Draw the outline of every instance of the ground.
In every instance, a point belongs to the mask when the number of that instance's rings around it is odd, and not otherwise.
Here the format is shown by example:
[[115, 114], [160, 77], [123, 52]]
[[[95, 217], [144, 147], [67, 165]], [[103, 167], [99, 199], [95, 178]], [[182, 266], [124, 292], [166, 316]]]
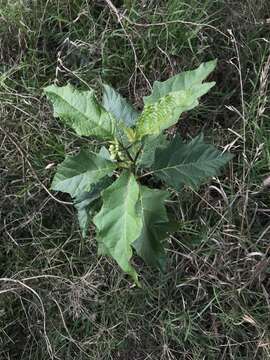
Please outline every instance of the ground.
[[[270, 123], [268, 95], [268, 82], [270, 67], [270, 8], [268, 0], [216, 0], [118, 1], [56, 0], [16, 1], [0, 0], [0, 204], [0, 234], [0, 359], [122, 359], [184, 359], [188, 360], [217, 359], [270, 359], [269, 241], [270, 237]], [[62, 161], [66, 153], [72, 153], [82, 146], [95, 146], [92, 139], [78, 137], [54, 118], [51, 107], [41, 91], [44, 86], [54, 83], [62, 85], [68, 82], [82, 88], [87, 84], [100, 92], [101, 81], [112, 85], [139, 109], [154, 80], [163, 80], [176, 73], [194, 68], [202, 62], [218, 58], [218, 66], [211, 78], [217, 84], [203, 99], [197, 108], [183, 116], [171, 132], [179, 132], [185, 140], [203, 131], [209, 142], [232, 153], [234, 158], [218, 178], [212, 179], [197, 191], [189, 189], [175, 195], [172, 206], [179, 222], [179, 230], [167, 239], [166, 245], [168, 261], [165, 274], [147, 267], [137, 258], [134, 263], [140, 273], [142, 288], [136, 288], [111, 259], [97, 256], [94, 229], [86, 240], [82, 238], [73, 207], [62, 202], [70, 200], [66, 195], [50, 192], [50, 183], [58, 163]]]

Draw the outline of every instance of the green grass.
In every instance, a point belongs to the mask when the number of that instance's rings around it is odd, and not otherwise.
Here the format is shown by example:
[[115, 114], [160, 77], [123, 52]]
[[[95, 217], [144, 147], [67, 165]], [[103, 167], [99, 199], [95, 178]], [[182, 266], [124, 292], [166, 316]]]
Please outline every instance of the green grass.
[[[262, 183], [269, 175], [270, 161], [269, 90], [269, 25], [270, 11], [267, 2], [251, 0], [231, 1], [220, 0], [164, 1], [114, 1], [121, 19], [120, 23], [105, 1], [62, 0], [54, 1], [4, 1], [0, 2], [0, 204], [0, 275], [0, 359], [135, 359], [184, 359], [188, 360], [217, 359], [270, 359], [269, 277], [270, 192]], [[149, 93], [152, 82], [196, 66], [211, 58], [218, 58], [218, 66], [212, 78], [217, 84], [194, 111], [184, 115], [172, 132], [187, 138], [203, 131], [209, 141], [221, 147], [228, 147], [235, 157], [218, 179], [213, 179], [197, 192], [187, 189], [173, 199], [172, 208], [179, 222], [180, 230], [167, 240], [168, 263], [165, 275], [147, 267], [138, 259], [136, 263], [142, 275], [142, 289], [135, 288], [111, 259], [97, 257], [94, 232], [86, 241], [81, 238], [73, 206], [58, 202], [47, 192], [57, 164], [64, 158], [64, 153], [76, 151], [80, 146], [95, 146], [89, 139], [80, 139], [69, 129], [64, 127], [53, 118], [51, 109], [42, 93], [42, 88], [55, 81], [59, 84], [70, 82], [80, 87], [91, 86], [99, 90], [101, 81], [109, 82], [140, 109], [143, 96]], [[53, 193], [59, 201], [69, 201], [68, 197]]]

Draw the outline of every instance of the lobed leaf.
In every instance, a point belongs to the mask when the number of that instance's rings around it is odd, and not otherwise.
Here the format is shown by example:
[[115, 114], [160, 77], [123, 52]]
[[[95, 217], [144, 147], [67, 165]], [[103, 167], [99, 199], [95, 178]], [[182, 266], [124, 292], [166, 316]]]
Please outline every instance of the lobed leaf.
[[161, 98], [173, 92], [184, 91], [191, 89], [195, 86], [199, 85], [199, 87], [202, 83], [210, 74], [215, 68], [218, 60], [213, 60], [201, 64], [197, 69], [193, 70], [186, 71], [176, 75], [164, 81], [155, 81], [153, 85], [152, 95], [144, 97], [144, 103], [147, 104], [155, 103]]
[[105, 176], [109, 174], [116, 169], [117, 165], [111, 161], [104, 159], [101, 155], [84, 151], [83, 149], [79, 154], [75, 156], [67, 156], [66, 158], [58, 167], [57, 173], [55, 175], [51, 187], [53, 190], [60, 191], [68, 193], [73, 197], [80, 196], [84, 192], [90, 191], [92, 185], [96, 183]]
[[122, 269], [122, 270], [130, 275], [138, 285], [138, 277], [136, 271], [130, 264], [130, 260], [132, 256], [132, 249], [131, 245], [140, 235], [142, 228], [142, 222], [139, 214], [136, 208], [139, 196], [139, 186], [136, 181], [134, 175], [128, 171], [124, 171], [114, 183], [102, 192], [103, 205], [99, 213], [95, 216], [93, 220], [98, 230], [98, 240], [100, 248], [99, 252], [107, 254], [113, 257]]
[[223, 153], [215, 148], [214, 146], [204, 143], [202, 135], [195, 137], [191, 142], [186, 144], [178, 137], [175, 138], [166, 149], [157, 149], [155, 156], [155, 161], [152, 167], [153, 173], [160, 179], [179, 191], [184, 184], [196, 188], [210, 177], [218, 175], [220, 168], [225, 165], [228, 161], [232, 159], [232, 155], [228, 153]]
[[53, 104], [54, 112], [54, 116], [59, 118], [74, 129], [78, 135], [85, 136], [94, 136], [102, 138], [113, 139], [116, 133], [116, 122], [112, 114], [106, 111], [97, 101], [93, 90], [85, 91], [80, 91], [74, 88], [69, 84], [65, 86], [60, 87], [53, 85], [46, 87], [44, 91]]
[[209, 91], [215, 84], [214, 82], [202, 83], [211, 72], [212, 72], [216, 65], [216, 61], [215, 60], [200, 65], [197, 69], [179, 74], [163, 82], [156, 81], [154, 84], [152, 94], [149, 96], [144, 98], [145, 106], [143, 111], [137, 122], [136, 130], [137, 138], [140, 139], [146, 135], [158, 135], [164, 130], [173, 125], [177, 122], [181, 113], [192, 109], [199, 104], [198, 99]]

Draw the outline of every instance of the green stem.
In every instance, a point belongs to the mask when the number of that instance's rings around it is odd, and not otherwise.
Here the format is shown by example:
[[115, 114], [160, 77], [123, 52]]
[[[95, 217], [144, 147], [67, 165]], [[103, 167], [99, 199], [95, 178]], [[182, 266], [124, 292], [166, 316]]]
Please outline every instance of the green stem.
[[136, 163], [136, 162], [144, 146], [144, 144], [141, 144], [141, 145], [138, 151], [135, 156], [134, 161], [135, 165]]
[[124, 150], [127, 155], [127, 156], [132, 163], [134, 163], [134, 160], [131, 155], [129, 151], [128, 152], [128, 148], [124, 147], [124, 146], [120, 141], [119, 144], [122, 150]]
[[143, 149], [144, 145], [143, 143], [142, 143], [138, 151], [135, 156], [134, 163], [134, 174], [138, 174], [137, 173], [138, 168], [136, 167], [136, 163], [139, 157], [139, 156]]

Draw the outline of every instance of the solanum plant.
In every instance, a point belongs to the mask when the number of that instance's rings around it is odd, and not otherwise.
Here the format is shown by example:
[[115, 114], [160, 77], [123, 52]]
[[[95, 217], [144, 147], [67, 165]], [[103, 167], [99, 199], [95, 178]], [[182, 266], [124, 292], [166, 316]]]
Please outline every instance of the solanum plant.
[[[97, 138], [101, 144], [98, 153], [83, 149], [75, 156], [69, 156], [59, 165], [52, 183], [52, 189], [70, 194], [78, 211], [79, 224], [84, 236], [86, 236], [91, 220], [96, 227], [96, 234], [99, 254], [108, 255], [114, 258], [123, 271], [131, 276], [138, 285], [138, 274], [130, 262], [134, 251], [148, 264], [163, 269], [165, 258], [164, 242], [170, 229], [170, 221], [167, 214], [166, 205], [172, 191], [180, 191], [184, 185], [196, 188], [210, 177], [216, 176], [220, 168], [228, 162], [232, 156], [217, 150], [214, 146], [204, 143], [202, 134], [185, 144], [177, 134], [170, 142], [164, 133], [166, 129], [177, 123], [181, 114], [197, 106], [199, 98], [206, 93], [214, 86], [214, 82], [203, 82], [217, 65], [215, 60], [200, 65], [197, 69], [176, 75], [163, 82], [155, 81], [151, 95], [144, 98], [144, 110], [139, 114], [121, 95], [108, 85], [104, 85], [103, 102], [98, 102], [93, 90], [80, 91], [69, 85], [61, 87], [52, 85], [45, 88], [45, 93], [53, 104], [54, 116], [59, 118], [75, 130], [78, 135]], [[153, 184], [157, 184], [157, 189], [153, 189]]]

